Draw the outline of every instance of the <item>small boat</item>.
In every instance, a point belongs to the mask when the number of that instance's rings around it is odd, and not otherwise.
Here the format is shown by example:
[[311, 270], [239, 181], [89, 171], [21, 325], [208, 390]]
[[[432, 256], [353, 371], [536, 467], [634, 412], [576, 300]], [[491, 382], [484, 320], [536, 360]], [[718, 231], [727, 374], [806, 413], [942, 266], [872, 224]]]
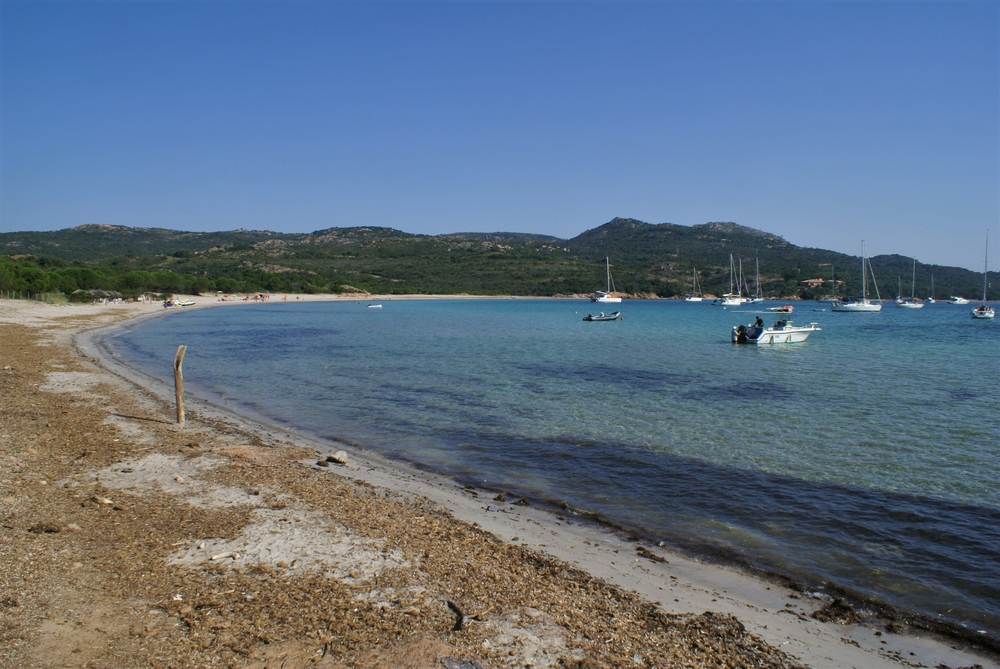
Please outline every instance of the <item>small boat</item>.
[[684, 301], [689, 302], [700, 302], [704, 300], [704, 298], [697, 279], [696, 269], [692, 268], [692, 292], [688, 294], [684, 297]]
[[913, 268], [911, 282], [911, 297], [908, 299], [897, 300], [896, 306], [900, 308], [920, 309], [924, 307], [924, 303], [916, 301], [915, 296], [915, 257], [913, 263]]
[[[864, 241], [862, 241], [862, 294], [860, 298], [856, 299], [834, 300], [831, 304], [831, 311], [838, 312], [879, 312], [882, 308], [881, 300], [871, 264], [866, 255]], [[878, 298], [878, 303], [869, 301], [867, 295], [867, 281], [868, 271], [871, 271], [872, 279]]]
[[379, 304], [369, 304], [368, 303], [367, 308], [372, 309], [381, 309], [383, 305]]
[[763, 322], [758, 317], [756, 323], [748, 325], [741, 325], [734, 327], [731, 333], [731, 342], [738, 344], [764, 344], [797, 343], [805, 341], [811, 333], [822, 330], [815, 321], [807, 326], [794, 326], [791, 320], [777, 320], [773, 326], [769, 328], [763, 326]]
[[995, 317], [995, 310], [989, 305], [984, 303], [971, 310], [972, 317], [978, 319], [991, 319]]
[[732, 253], [730, 256], [730, 288], [729, 292], [713, 301], [713, 304], [721, 306], [741, 306], [746, 300], [742, 296], [741, 286], [742, 280], [742, 273], [740, 270], [740, 277], [737, 283], [737, 293], [732, 292], [735, 268]]
[[750, 292], [748, 282], [744, 281], [748, 296], [745, 301], [746, 304], [754, 304], [763, 301], [763, 299], [760, 288], [759, 271], [759, 259], [755, 259], [756, 266], [755, 283], [755, 291], [753, 296], [750, 296]]
[[763, 294], [762, 294], [760, 281], [759, 274], [759, 259], [755, 257], [755, 293], [753, 298], [752, 298], [751, 302], [760, 302], [764, 300]]
[[608, 291], [596, 291], [594, 295], [590, 298], [592, 302], [603, 303], [618, 303], [622, 302], [622, 298], [615, 293], [611, 276], [610, 275], [610, 269], [609, 258], [606, 257], [607, 279]]
[[934, 297], [934, 278], [932, 272], [931, 277], [931, 287], [930, 296], [926, 299], [926, 303], [931, 304], [937, 303]]
[[988, 258], [988, 231], [987, 229], [986, 244], [986, 250], [984, 256], [984, 281], [983, 296], [981, 304], [971, 310], [972, 317], [976, 319], [991, 319], [995, 317], [995, 310], [987, 304], [986, 299], [987, 294]]
[[620, 311], [616, 311], [607, 315], [603, 312], [601, 312], [597, 315], [589, 314], [581, 320], [591, 322], [602, 321], [614, 321], [620, 319]]
[[956, 305], [965, 305], [969, 304], [969, 300], [958, 296], [950, 296], [949, 303]]
[[784, 305], [776, 307], [770, 307], [766, 309], [770, 312], [781, 313], [791, 313], [794, 311], [794, 307], [791, 305]]

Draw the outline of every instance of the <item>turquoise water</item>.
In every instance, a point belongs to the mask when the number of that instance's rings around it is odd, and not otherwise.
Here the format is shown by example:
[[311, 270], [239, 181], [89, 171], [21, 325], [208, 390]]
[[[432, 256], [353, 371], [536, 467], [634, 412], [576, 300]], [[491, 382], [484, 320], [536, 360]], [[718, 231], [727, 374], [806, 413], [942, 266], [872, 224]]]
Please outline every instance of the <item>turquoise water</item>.
[[594, 306], [582, 300], [515, 300], [387, 301], [379, 311], [354, 303], [275, 303], [175, 312], [105, 339], [117, 355], [168, 380], [177, 344], [186, 344], [185, 381], [191, 391], [241, 411], [330, 438], [344, 440], [482, 485], [560, 503], [599, 515], [682, 547], [730, 549], [749, 562], [850, 588], [903, 607], [996, 636], [1000, 633], [1000, 382], [1000, 322], [973, 321], [968, 308], [939, 304], [917, 311], [887, 307], [879, 314], [830, 313], [824, 304], [797, 303], [795, 323], [818, 322], [822, 330], [800, 345], [746, 347], [729, 344], [730, 327], [770, 315], [752, 307], [733, 309], [671, 301], [624, 302], [621, 322], [582, 322]]

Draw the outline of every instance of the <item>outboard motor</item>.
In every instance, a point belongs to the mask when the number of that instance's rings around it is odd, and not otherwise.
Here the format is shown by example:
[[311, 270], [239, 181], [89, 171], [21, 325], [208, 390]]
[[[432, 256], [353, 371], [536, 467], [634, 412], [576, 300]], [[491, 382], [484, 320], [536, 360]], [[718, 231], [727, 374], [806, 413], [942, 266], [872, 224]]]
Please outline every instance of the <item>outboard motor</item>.
[[736, 343], [741, 344], [746, 344], [748, 340], [747, 339], [747, 330], [746, 326], [741, 324], [736, 328], [737, 336]]

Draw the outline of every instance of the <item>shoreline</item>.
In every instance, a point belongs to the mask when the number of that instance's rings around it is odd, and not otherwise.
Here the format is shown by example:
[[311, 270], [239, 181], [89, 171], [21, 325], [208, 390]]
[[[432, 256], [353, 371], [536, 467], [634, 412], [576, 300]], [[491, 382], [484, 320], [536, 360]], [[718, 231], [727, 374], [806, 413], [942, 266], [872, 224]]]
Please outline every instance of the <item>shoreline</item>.
[[[312, 438], [285, 427], [265, 423], [189, 397], [191, 422], [229, 426], [253, 435], [257, 440], [279, 446], [290, 443], [313, 450], [312, 456], [296, 460], [305, 469], [322, 470], [314, 463], [339, 450], [348, 450], [348, 464], [331, 473], [415, 499], [428, 499], [448, 510], [452, 516], [507, 543], [566, 564], [657, 604], [666, 614], [689, 614], [708, 611], [736, 616], [750, 633], [813, 667], [864, 666], [868, 667], [897, 666], [902, 661], [930, 666], [999, 666], [995, 659], [970, 650], [957, 650], [948, 645], [954, 641], [902, 632], [883, 621], [846, 625], [818, 620], [810, 616], [823, 608], [837, 620], [835, 598], [823, 593], [805, 593], [730, 566], [706, 563], [695, 557], [639, 540], [599, 519], [567, 518], [572, 512], [539, 505], [517, 506], [513, 500], [495, 500], [491, 490], [475, 489], [432, 472], [358, 448]], [[133, 305], [86, 306], [82, 309], [128, 311], [129, 316], [101, 326], [79, 329], [72, 335], [76, 347], [86, 358], [98, 358], [105, 370], [169, 406], [172, 402], [172, 389], [117, 360], [96, 344], [104, 333], [118, 328], [135, 317], [146, 318], [167, 312], [158, 302], [140, 307]], [[204, 308], [229, 302], [208, 301], [194, 306]], [[55, 321], [51, 313], [37, 317], [41, 323]], [[41, 311], [66, 309], [41, 305]], [[323, 300], [324, 296], [310, 296], [309, 301]], [[414, 299], [444, 299], [431, 295]], [[358, 301], [354, 298], [332, 298], [337, 300]]]
[[[746, 577], [763, 582], [766, 590], [773, 586], [811, 597], [817, 605], [805, 609], [808, 616], [834, 602], [840, 614], [833, 618], [861, 620], [874, 631], [907, 627], [913, 632], [930, 633], [948, 642], [959, 641], [988, 653], [1000, 651], [1000, 647], [994, 639], [981, 637], [975, 632], [950, 623], [941, 623], [925, 615], [905, 610], [834, 584], [822, 586], [808, 583], [799, 576], [764, 565], [757, 565], [725, 548], [701, 542], [689, 542], [684, 546], [649, 543], [654, 539], [641, 528], [626, 527], [594, 513], [569, 509], [556, 500], [528, 498], [524, 501], [530, 501], [542, 515], [533, 521], [560, 524], [560, 514], [575, 516], [574, 521], [589, 526], [594, 542], [602, 536], [613, 536], [619, 547], [642, 543], [661, 557], [671, 556], [712, 569], [732, 570]], [[467, 491], [475, 482], [461, 480], [423, 466], [420, 462], [388, 457], [355, 444], [323, 438], [315, 434], [297, 432], [292, 428], [242, 414], [236, 409], [225, 408], [206, 400], [198, 399], [203, 407], [230, 417], [257, 425], [264, 431], [292, 433], [301, 441], [307, 441], [318, 449], [343, 448], [354, 449], [353, 456], [362, 458], [367, 465], [387, 469], [391, 475], [368, 481], [387, 487], [393, 487], [392, 472], [423, 475], [432, 480], [431, 485], [444, 486], [452, 485]], [[505, 297], [416, 295], [398, 297], [413, 300], [462, 299], [510, 299]], [[636, 590], [635, 580], [621, 573], [610, 577], [616, 585]], [[317, 295], [301, 301], [359, 301], [352, 297]], [[108, 363], [129, 369], [136, 374], [147, 375], [113, 358], [106, 350]], [[773, 598], [764, 596], [755, 604], [761, 608], [774, 604]], [[478, 493], [503, 494], [510, 491], [475, 488]], [[451, 508], [456, 502], [453, 498], [441, 499], [427, 495]], [[577, 566], [579, 561], [569, 559], [571, 554], [555, 554]], [[664, 609], [674, 614], [683, 611], [665, 604]], [[703, 585], [710, 590], [715, 577], [709, 577]], [[550, 547], [540, 542], [531, 545], [537, 549]], [[524, 299], [565, 299], [569, 298], [537, 297]], [[161, 380], [147, 376], [152, 383], [161, 384]], [[372, 301], [388, 296], [370, 296]], [[165, 396], [170, 394], [170, 387], [164, 387]], [[212, 303], [197, 305], [211, 308]], [[645, 593], [651, 598], [657, 593]], [[874, 650], [884, 650], [873, 645]]]

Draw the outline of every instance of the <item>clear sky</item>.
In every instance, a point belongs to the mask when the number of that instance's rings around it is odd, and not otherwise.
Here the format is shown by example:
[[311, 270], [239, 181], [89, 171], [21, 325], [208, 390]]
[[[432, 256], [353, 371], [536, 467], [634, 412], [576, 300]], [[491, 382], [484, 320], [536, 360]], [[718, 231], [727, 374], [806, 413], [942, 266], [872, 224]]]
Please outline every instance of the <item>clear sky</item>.
[[781, 235], [793, 243], [858, 254], [863, 237], [871, 254], [900, 253], [927, 262], [981, 269], [986, 227], [1000, 250], [1000, 3], [883, 1], [537, 2], [9, 2], [0, 2], [0, 231], [52, 230], [91, 222], [205, 231], [244, 228], [304, 232], [335, 226], [376, 225], [429, 234], [464, 231], [534, 232], [569, 238], [618, 216], [682, 225], [728, 220]]

